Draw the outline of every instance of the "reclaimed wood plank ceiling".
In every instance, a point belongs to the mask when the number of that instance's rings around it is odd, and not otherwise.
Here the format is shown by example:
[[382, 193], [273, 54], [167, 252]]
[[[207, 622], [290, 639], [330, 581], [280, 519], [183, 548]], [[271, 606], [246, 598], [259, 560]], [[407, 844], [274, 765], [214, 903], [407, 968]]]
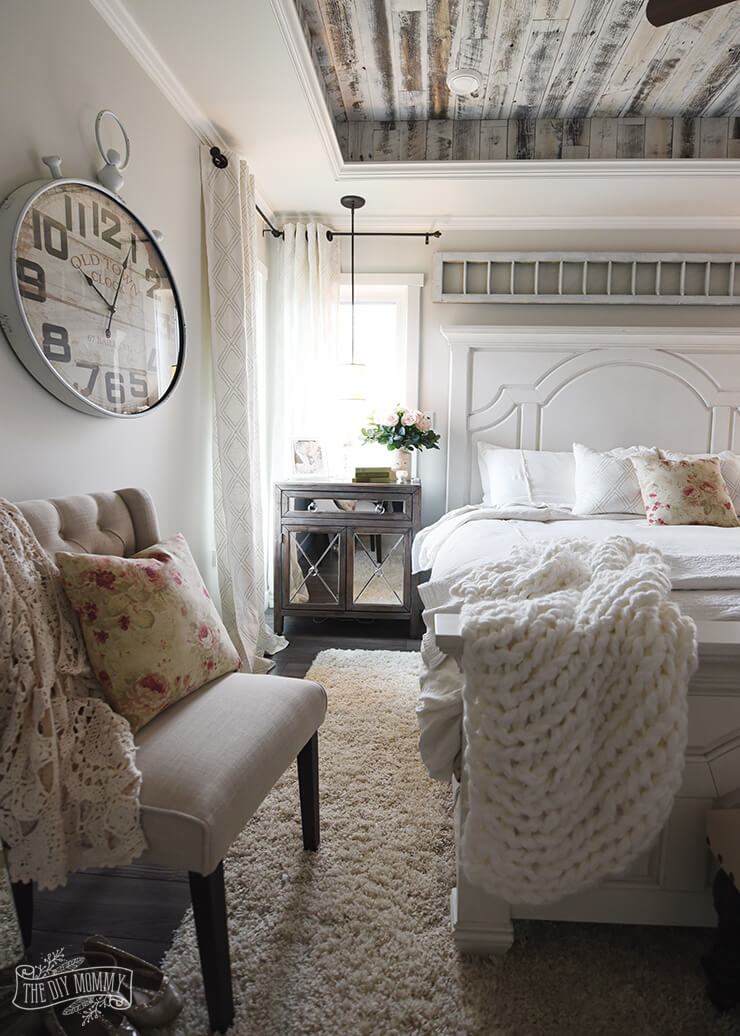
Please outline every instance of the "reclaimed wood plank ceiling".
[[[432, 120], [490, 120], [682, 117], [726, 117], [740, 113], [740, 0], [663, 27], [652, 27], [645, 17], [646, 0], [294, 0], [335, 124], [358, 121], [417, 123]], [[483, 86], [475, 97], [455, 97], [446, 86], [447, 73], [462, 66], [475, 67], [483, 77]]]

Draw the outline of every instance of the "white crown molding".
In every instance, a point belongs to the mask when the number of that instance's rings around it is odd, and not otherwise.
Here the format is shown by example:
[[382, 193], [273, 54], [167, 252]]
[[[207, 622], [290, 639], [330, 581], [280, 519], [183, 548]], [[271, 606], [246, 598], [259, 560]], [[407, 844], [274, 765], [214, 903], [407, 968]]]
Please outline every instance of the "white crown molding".
[[325, 99], [323, 90], [317, 76], [293, 0], [271, 0], [271, 5], [315, 122], [320, 134], [335, 179], [351, 178], [343, 175], [345, 165]]
[[[206, 115], [165, 61], [159, 52], [120, 0], [88, 0], [134, 58], [149, 76], [155, 85], [192, 130], [201, 143], [218, 146], [230, 151], [230, 146], [216, 126]], [[272, 223], [276, 220], [271, 206], [257, 190], [256, 202]]]
[[[356, 231], [376, 233], [402, 230], [409, 233], [423, 234], [435, 232], [506, 231], [632, 230], [637, 229], [670, 231], [677, 230], [711, 230], [716, 231], [740, 229], [740, 214], [719, 216], [627, 214], [615, 216], [577, 215], [533, 216], [529, 215], [483, 216], [420, 216], [408, 217], [397, 215], [357, 216]], [[325, 215], [317, 219], [337, 231], [348, 232], [351, 226], [349, 218]], [[282, 213], [276, 217], [278, 223], [294, 220], [295, 215]]]
[[630, 159], [618, 160], [550, 160], [528, 159], [524, 160], [490, 161], [384, 162], [343, 162], [338, 173], [338, 180], [422, 180], [432, 178], [436, 180], [524, 179], [592, 179], [646, 176], [696, 177], [700, 176], [740, 178], [740, 160], [733, 159], [695, 160], [691, 159], [661, 160]]
[[211, 122], [164, 60], [161, 55], [120, 0], [88, 0], [134, 58], [141, 66], [161, 92], [180, 115], [202, 143], [217, 144], [224, 147], [228, 146], [215, 125]]
[[556, 230], [587, 229], [600, 230], [608, 229], [625, 230], [640, 229], [663, 230], [723, 230], [740, 229], [740, 215], [707, 216], [681, 215], [670, 216], [643, 214], [627, 214], [615, 216], [582, 215], [556, 216], [479, 216], [441, 217], [428, 223], [432, 228], [452, 232], [458, 230]]

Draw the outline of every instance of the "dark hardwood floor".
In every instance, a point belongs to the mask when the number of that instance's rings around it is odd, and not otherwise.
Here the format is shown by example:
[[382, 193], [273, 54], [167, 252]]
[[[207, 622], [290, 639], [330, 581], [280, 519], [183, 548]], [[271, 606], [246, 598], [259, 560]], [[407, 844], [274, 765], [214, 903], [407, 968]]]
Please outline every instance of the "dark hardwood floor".
[[[34, 923], [31, 958], [39, 962], [46, 953], [63, 948], [67, 957], [75, 954], [86, 936], [100, 933], [113, 943], [153, 963], [160, 963], [189, 904], [189, 887], [186, 873], [139, 865], [124, 868], [93, 870], [71, 875], [66, 887], [49, 892], [35, 892]], [[290, 646], [274, 656], [273, 675], [303, 677], [319, 651], [329, 648], [402, 650], [418, 650], [419, 642], [408, 638], [408, 624], [404, 622], [349, 619], [298, 619], [287, 617], [284, 630]]]

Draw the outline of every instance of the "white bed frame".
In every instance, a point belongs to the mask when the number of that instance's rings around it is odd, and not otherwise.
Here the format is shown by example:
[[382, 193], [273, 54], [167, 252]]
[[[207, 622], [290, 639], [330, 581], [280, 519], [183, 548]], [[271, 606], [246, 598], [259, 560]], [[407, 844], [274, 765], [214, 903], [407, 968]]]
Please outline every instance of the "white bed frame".
[[[641, 443], [689, 452], [740, 448], [740, 332], [724, 328], [504, 327], [460, 326], [441, 328], [451, 350], [446, 501], [449, 509], [482, 499], [475, 455], [478, 440], [514, 448], [568, 450], [575, 440], [599, 449]], [[458, 837], [457, 882], [451, 901], [454, 939], [462, 952], [504, 953], [513, 942], [512, 918], [703, 926], [716, 924], [710, 889], [713, 863], [705, 841], [706, 814], [714, 805], [735, 806], [740, 800], [740, 623], [699, 623], [699, 667], [689, 688], [689, 739], [683, 783], [670, 818], [650, 852], [618, 878], [545, 907], [506, 903], [468, 883], [462, 870]], [[461, 649], [456, 617], [439, 616], [439, 646], [453, 655]], [[467, 796], [464, 774], [456, 796], [456, 828], [459, 835]]]

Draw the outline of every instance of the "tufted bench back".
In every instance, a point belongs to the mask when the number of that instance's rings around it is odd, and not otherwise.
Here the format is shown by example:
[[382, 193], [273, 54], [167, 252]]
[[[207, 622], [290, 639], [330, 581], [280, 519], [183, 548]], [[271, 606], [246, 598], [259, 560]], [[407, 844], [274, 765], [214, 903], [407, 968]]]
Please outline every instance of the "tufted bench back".
[[159, 538], [157, 519], [152, 499], [144, 489], [129, 488], [112, 491], [50, 499], [22, 501], [18, 505], [43, 548], [53, 557], [56, 551], [129, 556], [157, 542]]

